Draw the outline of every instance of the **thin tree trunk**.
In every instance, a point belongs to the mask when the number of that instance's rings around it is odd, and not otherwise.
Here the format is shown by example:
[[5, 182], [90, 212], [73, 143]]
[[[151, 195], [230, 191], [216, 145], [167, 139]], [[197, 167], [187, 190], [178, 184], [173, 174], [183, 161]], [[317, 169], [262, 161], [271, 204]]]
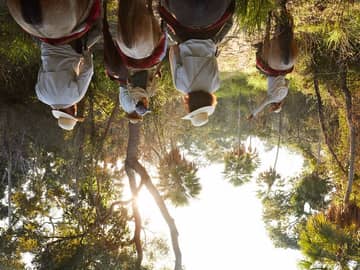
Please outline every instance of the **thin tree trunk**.
[[175, 255], [175, 270], [182, 270], [182, 258], [181, 251], [179, 246], [178, 237], [178, 232], [173, 218], [171, 217], [162, 197], [157, 189], [153, 183], [145, 168], [139, 163], [138, 158], [138, 153], [140, 142], [140, 124], [134, 124], [129, 123], [129, 137], [127, 153], [127, 157], [125, 162], [126, 170], [133, 170], [140, 175], [141, 179], [141, 183], [145, 185], [150, 193], [153, 197], [159, 209], [169, 228], [171, 236], [172, 244]]
[[340, 74], [341, 84], [341, 89], [345, 97], [346, 105], [346, 112], [347, 120], [349, 131], [349, 161], [348, 178], [348, 182], [346, 191], [344, 199], [344, 203], [347, 205], [349, 203], [350, 197], [352, 191], [352, 187], [354, 179], [355, 152], [356, 147], [355, 143], [356, 135], [355, 127], [352, 118], [352, 100], [351, 93], [348, 88], [346, 78], [347, 80], [347, 76], [346, 67], [343, 67], [345, 71]]
[[241, 141], [241, 106], [240, 108], [241, 104], [241, 92], [239, 92], [238, 103], [238, 125], [237, 129], [238, 128], [237, 132], [238, 132], [238, 144], [240, 147]]
[[12, 155], [10, 150], [9, 148], [8, 165], [7, 171], [8, 185], [8, 216], [9, 228], [11, 227], [12, 221], [12, 208], [11, 201], [12, 183], [12, 177], [11, 179], [12, 171]]
[[99, 160], [101, 154], [107, 137], [112, 123], [113, 123], [114, 120], [119, 108], [119, 99], [116, 99], [116, 101], [113, 109], [107, 123], [104, 133], [101, 138], [100, 141], [100, 143], [96, 152], [96, 156], [95, 158], [97, 164], [98, 158]]
[[150, 193], [153, 197], [156, 203], [160, 210], [160, 211], [168, 226], [170, 231], [173, 249], [175, 256], [175, 270], [182, 270], [182, 256], [181, 251], [179, 246], [178, 237], [179, 236], [176, 225], [167, 208], [162, 197], [159, 192], [155, 186], [152, 182], [145, 168], [136, 160], [132, 165], [136, 172], [139, 173], [144, 184], [147, 188]]
[[274, 164], [273, 168], [274, 172], [276, 172], [276, 168], [278, 159], [280, 146], [281, 142], [281, 138], [282, 124], [282, 112], [280, 112], [279, 115], [279, 122], [278, 139], [277, 148]]
[[132, 166], [132, 160], [137, 160], [138, 156], [138, 146], [140, 143], [140, 124], [133, 124], [129, 123], [129, 136], [128, 141], [127, 154], [125, 163], [125, 167], [126, 173], [128, 177], [131, 191], [133, 198], [132, 203], [132, 207], [135, 224], [134, 240], [137, 253], [137, 268], [140, 269], [143, 258], [143, 250], [141, 240], [141, 234], [142, 222], [136, 199], [137, 193], [138, 195], [138, 190], [134, 173], [134, 170]]
[[138, 269], [140, 269], [143, 258], [143, 250], [141, 240], [142, 219], [138, 208], [136, 197], [138, 192], [137, 188], [136, 181], [133, 169], [132, 169], [127, 166], [126, 171], [129, 181], [129, 183], [132, 195], [134, 199], [132, 201], [132, 207], [135, 224], [134, 241], [137, 253], [137, 261], [136, 265]]
[[345, 169], [341, 163], [332, 146], [331, 145], [330, 139], [325, 126], [325, 119], [323, 110], [323, 106], [319, 88], [319, 84], [317, 79], [315, 76], [314, 81], [314, 87], [317, 99], [318, 109], [318, 113], [321, 130], [323, 134], [325, 141], [330, 153], [337, 164], [341, 171], [345, 174], [347, 173]]
[[317, 167], [321, 166], [320, 165], [321, 159], [321, 135], [319, 131], [318, 145], [317, 158]]

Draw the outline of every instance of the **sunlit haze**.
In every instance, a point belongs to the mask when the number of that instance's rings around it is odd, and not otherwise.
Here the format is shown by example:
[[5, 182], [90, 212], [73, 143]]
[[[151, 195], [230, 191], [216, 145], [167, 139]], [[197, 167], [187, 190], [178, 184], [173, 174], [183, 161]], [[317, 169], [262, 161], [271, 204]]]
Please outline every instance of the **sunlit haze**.
[[[192, 200], [189, 207], [171, 208], [171, 213], [175, 220], [179, 232], [184, 264], [187, 270], [206, 269], [283, 269], [289, 270], [296, 269], [297, 262], [300, 258], [299, 252], [289, 250], [275, 249], [267, 235], [261, 218], [262, 210], [261, 202], [256, 198], [255, 185], [251, 183], [237, 188], [226, 182], [222, 176], [223, 164], [214, 164], [208, 167], [199, 169], [199, 175], [203, 188], [201, 194], [197, 200]], [[152, 232], [167, 233], [168, 229], [151, 197], [145, 190], [140, 194], [139, 203], [145, 219], [149, 219], [148, 229]], [[293, 176], [300, 172], [304, 161], [301, 156], [290, 152], [281, 147], [278, 165], [278, 170], [282, 177]], [[276, 152], [275, 148], [265, 153], [263, 144], [258, 141], [254, 142], [262, 160], [261, 166], [254, 175], [272, 165]]]

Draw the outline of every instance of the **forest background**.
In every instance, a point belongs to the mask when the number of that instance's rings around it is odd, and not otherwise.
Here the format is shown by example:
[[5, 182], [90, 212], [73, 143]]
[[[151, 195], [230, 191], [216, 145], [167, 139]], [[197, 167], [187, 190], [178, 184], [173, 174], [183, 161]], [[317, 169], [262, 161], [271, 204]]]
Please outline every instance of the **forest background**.
[[[152, 101], [153, 113], [141, 124], [129, 125], [118, 105], [118, 86], [107, 78], [104, 71], [101, 46], [94, 52], [95, 74], [86, 97], [80, 105], [80, 112], [87, 119], [72, 132], [62, 132], [57, 126], [48, 107], [37, 100], [34, 91], [40, 60], [39, 49], [35, 41], [16, 25], [8, 13], [3, 1], [0, 2], [0, 105], [0, 269], [24, 269], [22, 254], [29, 252], [35, 255], [33, 262], [35, 269], [156, 269], [156, 259], [170, 252], [163, 239], [155, 238], [147, 242], [142, 237], [143, 225], [134, 199], [141, 188], [147, 188], [154, 197], [170, 229], [176, 269], [181, 269], [181, 252], [177, 238], [176, 222], [171, 217], [166, 205], [170, 203], [179, 206], [191, 204], [191, 199], [199, 195], [201, 188], [197, 172], [200, 167], [213, 162], [224, 162], [224, 178], [238, 188], [255, 178], [258, 186], [258, 196], [263, 204], [263, 218], [264, 224], [275, 246], [301, 250], [305, 258], [298, 265], [304, 269], [360, 269], [359, 133], [360, 113], [360, 1], [288, 1], [288, 7], [295, 20], [295, 34], [301, 51], [295, 71], [290, 77], [290, 92], [282, 113], [277, 115], [263, 114], [255, 121], [249, 122], [245, 120], [247, 114], [265, 96], [266, 80], [258, 74], [253, 64], [254, 52], [250, 45], [262, 38], [268, 12], [277, 6], [274, 0], [237, 0], [236, 26], [225, 41], [219, 61], [222, 68], [222, 86], [218, 92], [218, 106], [208, 125], [200, 129], [195, 129], [179, 120], [185, 113], [180, 95], [173, 88], [167, 62], [162, 65], [162, 75], [157, 84], [157, 95]], [[262, 138], [268, 148], [281, 146], [304, 156], [305, 162], [302, 174], [287, 180], [276, 172], [276, 156], [272, 167], [256, 176], [252, 173], [260, 166], [256, 146], [243, 143], [252, 137]], [[125, 185], [130, 185], [133, 197], [129, 199], [122, 193]], [[115, 21], [116, 2], [110, 0], [109, 11]]]

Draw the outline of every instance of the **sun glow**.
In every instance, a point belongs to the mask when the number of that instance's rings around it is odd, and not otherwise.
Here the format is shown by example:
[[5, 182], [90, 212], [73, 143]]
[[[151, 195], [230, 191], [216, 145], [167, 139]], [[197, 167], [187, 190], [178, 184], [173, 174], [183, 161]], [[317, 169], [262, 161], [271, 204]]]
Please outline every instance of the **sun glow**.
[[[199, 169], [199, 175], [203, 188], [199, 198], [191, 201], [189, 206], [176, 208], [167, 203], [170, 213], [175, 220], [179, 233], [179, 238], [183, 256], [183, 262], [187, 270], [206, 269], [284, 269], [288, 270], [295, 269], [300, 256], [298, 252], [274, 248], [266, 232], [261, 218], [262, 212], [261, 202], [256, 198], [255, 184], [250, 183], [237, 189], [225, 181], [222, 174], [224, 164], [214, 164], [208, 167]], [[168, 240], [169, 246], [171, 245], [167, 226], [155, 202], [145, 187], [139, 194], [138, 203], [147, 231], [162, 233]], [[279, 157], [278, 170], [284, 178], [300, 173], [304, 161], [301, 156], [290, 152], [285, 149], [281, 148]], [[272, 166], [273, 160], [276, 153], [276, 148], [266, 152], [264, 146], [259, 139], [253, 139], [253, 143], [256, 147], [262, 160], [262, 164], [257, 173]]]

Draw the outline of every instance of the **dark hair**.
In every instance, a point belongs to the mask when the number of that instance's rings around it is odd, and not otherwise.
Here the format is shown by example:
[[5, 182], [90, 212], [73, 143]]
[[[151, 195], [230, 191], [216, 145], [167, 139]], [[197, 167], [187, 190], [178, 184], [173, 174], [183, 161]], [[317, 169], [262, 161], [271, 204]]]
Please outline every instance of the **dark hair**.
[[185, 99], [185, 103], [187, 104], [187, 108], [189, 112], [195, 111], [196, 110], [202, 107], [209, 106], [215, 106], [217, 102], [216, 100], [216, 96], [208, 92], [206, 92], [201, 90], [199, 91], [190, 92], [186, 98]]

